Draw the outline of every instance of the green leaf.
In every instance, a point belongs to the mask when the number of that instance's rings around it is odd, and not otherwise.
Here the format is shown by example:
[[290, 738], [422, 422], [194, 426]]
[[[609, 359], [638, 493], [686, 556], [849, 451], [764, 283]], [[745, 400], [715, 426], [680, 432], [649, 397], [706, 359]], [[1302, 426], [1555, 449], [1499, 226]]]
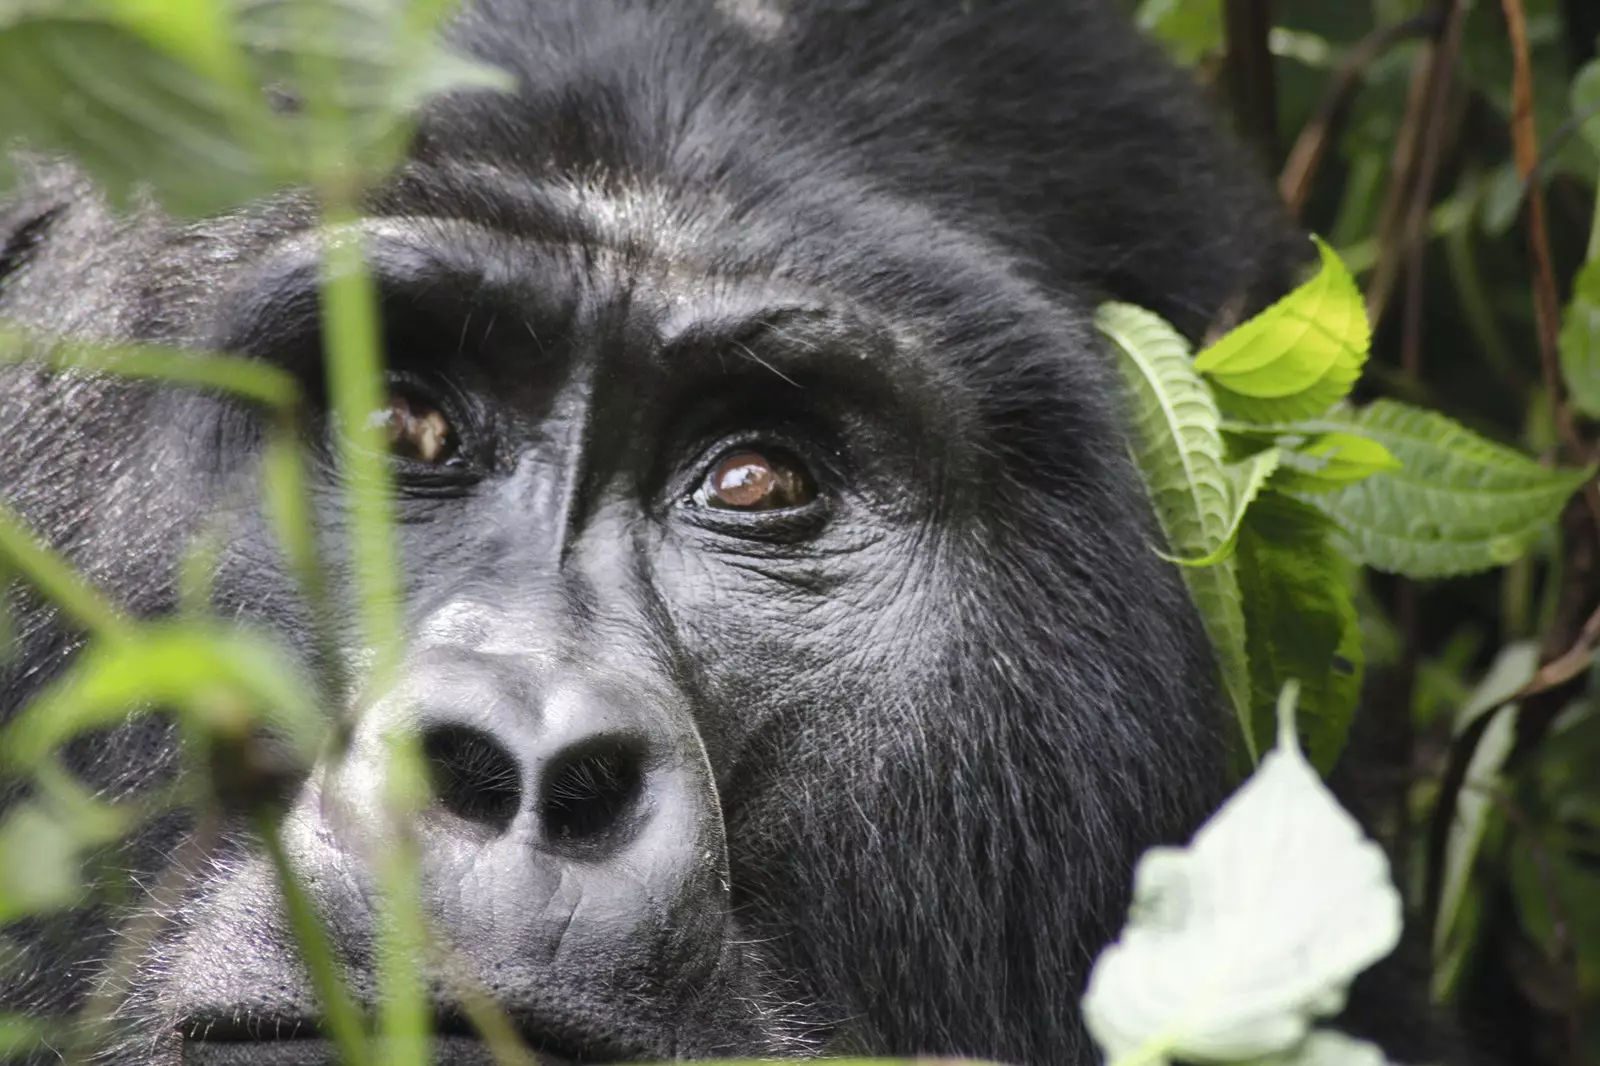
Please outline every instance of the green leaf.
[[1334, 431], [1315, 433], [1291, 443], [1281, 437], [1278, 444], [1286, 449], [1280, 467], [1274, 477], [1274, 487], [1287, 491], [1324, 492], [1342, 488], [1384, 471], [1399, 469], [1400, 463], [1379, 442], [1348, 432]]
[[1162, 556], [1181, 566], [1192, 567], [1213, 566], [1232, 555], [1236, 546], [1238, 533], [1249, 505], [1255, 500], [1277, 468], [1280, 461], [1280, 452], [1274, 447], [1248, 456], [1239, 461], [1225, 464], [1222, 469], [1228, 483], [1233, 508], [1225, 528], [1223, 543], [1202, 559], [1191, 559]]
[[1582, 136], [1596, 151], [1600, 153], [1600, 60], [1590, 60], [1575, 76], [1570, 89], [1570, 100], [1573, 117], [1581, 122], [1579, 129]]
[[1240, 535], [1238, 577], [1244, 604], [1253, 695], [1253, 727], [1261, 748], [1271, 743], [1276, 697], [1286, 683], [1296, 679], [1302, 686], [1298, 717], [1303, 741], [1313, 763], [1324, 772], [1331, 769], [1341, 749], [1359, 698], [1365, 657], [1353, 597], [1351, 568], [1330, 543], [1337, 529], [1318, 509], [1277, 493], [1266, 493], [1250, 511]]
[[1257, 422], [1282, 422], [1317, 416], [1346, 396], [1358, 378], [1371, 342], [1363, 299], [1349, 272], [1329, 245], [1317, 240], [1322, 266], [1316, 276], [1264, 311], [1227, 334], [1196, 358], [1194, 367], [1215, 385], [1218, 406], [1232, 417]]
[[70, 738], [87, 730], [115, 725], [152, 706], [175, 708], [185, 724], [206, 735], [242, 738], [256, 721], [273, 727], [293, 743], [299, 756], [308, 766], [320, 749], [326, 726], [307, 681], [285, 653], [263, 636], [240, 631], [218, 630], [215, 623], [150, 623], [117, 640], [94, 642], [74, 659], [69, 668], [0, 731], [0, 762], [22, 767], [34, 765]]
[[1092, 1036], [1113, 1061], [1127, 1056], [1143, 1063], [1173, 1059], [1230, 1062], [1293, 1051], [1307, 1038], [1313, 1018], [1336, 1013], [1354, 976], [1393, 949], [1400, 936], [1402, 904], [1382, 852], [1340, 806], [1295, 745], [1292, 710], [1284, 709], [1278, 746], [1264, 757], [1257, 771], [1198, 832], [1188, 848], [1157, 847], [1145, 853], [1136, 870], [1133, 907], [1120, 939], [1101, 954], [1093, 969], [1081, 1010]]
[[[1157, 315], [1130, 305], [1110, 303], [1098, 309], [1096, 324], [1118, 353], [1117, 366], [1125, 381], [1131, 414], [1133, 451], [1169, 549], [1175, 556], [1204, 559], [1223, 548], [1231, 536], [1240, 478], [1224, 469], [1219, 413], [1209, 391], [1193, 370], [1187, 342]], [[1223, 556], [1212, 566], [1184, 568], [1183, 575], [1216, 654], [1224, 690], [1234, 709], [1254, 761], [1256, 751], [1250, 731], [1250, 688], [1243, 613], [1233, 559]]]
[[[45, 13], [25, 9], [0, 18], [0, 144], [17, 138], [36, 150], [72, 155], [115, 203], [127, 205], [143, 189], [176, 215], [207, 215], [234, 207], [291, 184], [336, 184], [348, 194], [381, 179], [405, 148], [411, 115], [432, 95], [453, 90], [505, 89], [514, 84], [506, 74], [448, 51], [434, 36], [432, 19], [415, 19], [406, 0], [244, 0], [226, 5], [198, 0], [118, 0]], [[287, 105], [274, 114], [267, 106], [267, 86]]]
[[1344, 532], [1339, 541], [1353, 560], [1380, 570], [1423, 579], [1469, 573], [1504, 565], [1524, 555], [1542, 531], [1558, 516], [1567, 499], [1594, 475], [1594, 469], [1549, 469], [1509, 448], [1487, 441], [1442, 415], [1382, 399], [1357, 412], [1342, 415], [1357, 432], [1378, 441], [1402, 463], [1401, 469], [1382, 472], [1342, 490], [1307, 497], [1335, 520]]
[[202, 214], [223, 210], [271, 192], [277, 183], [269, 157], [246, 146], [238, 132], [247, 126], [251, 101], [235, 88], [213, 81], [127, 27], [92, 18], [42, 17], [20, 19], [0, 29], [0, 144], [16, 136], [36, 150], [72, 154], [114, 202], [127, 205], [141, 187], [154, 190], [163, 205], [179, 213]]
[[1221, 0], [1143, 0], [1138, 9], [1136, 18], [1139, 26], [1164, 44], [1176, 62], [1191, 67], [1207, 54], [1220, 51], [1224, 44]]
[[80, 868], [78, 843], [62, 825], [39, 805], [29, 804], [14, 808], [0, 824], [0, 923], [10, 922], [24, 916], [71, 907], [83, 896], [84, 882]]
[[1441, 872], [1440, 893], [1433, 931], [1432, 951], [1435, 964], [1435, 987], [1453, 978], [1459, 969], [1459, 961], [1452, 956], [1471, 948], [1471, 938], [1463, 935], [1459, 927], [1465, 901], [1471, 887], [1470, 877], [1493, 809], [1493, 799], [1505, 762], [1514, 748], [1519, 707], [1513, 704], [1503, 707], [1482, 734], [1469, 762], [1456, 801], [1447, 837]]
[[1600, 258], [1587, 263], [1577, 275], [1573, 296], [1563, 315], [1559, 347], [1561, 367], [1572, 403], [1587, 416], [1600, 417]]

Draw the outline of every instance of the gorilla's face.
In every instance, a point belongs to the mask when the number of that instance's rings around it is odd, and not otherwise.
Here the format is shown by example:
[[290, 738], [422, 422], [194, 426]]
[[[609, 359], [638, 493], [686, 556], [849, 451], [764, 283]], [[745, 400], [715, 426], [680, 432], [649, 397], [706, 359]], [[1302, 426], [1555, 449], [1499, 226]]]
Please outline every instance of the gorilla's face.
[[[387, 733], [417, 734], [436, 787], [416, 825], [428, 922], [448, 951], [430, 970], [444, 1062], [479, 1062], [449, 971], [464, 971], [557, 1061], [810, 1052], [826, 1047], [981, 1054], [1021, 1062], [1090, 1062], [1073, 1005], [1092, 954], [1120, 918], [1133, 856], [1195, 823], [1221, 787], [1221, 736], [1208, 655], [1180, 585], [1150, 550], [1147, 506], [1127, 462], [1115, 392], [1086, 317], [1103, 296], [1142, 300], [1193, 330], [1234, 293], [1276, 275], [1283, 247], [1253, 186], [1237, 186], [1210, 130], [1111, 15], [1090, 2], [986, 5], [485, 0], [461, 24], [461, 44], [520, 76], [518, 94], [443, 100], [425, 115], [413, 157], [361, 224], [384, 308], [391, 395], [384, 410], [397, 484], [407, 646], [398, 674], [377, 687], [352, 621], [332, 655], [318, 649], [259, 502], [262, 423], [245, 405], [215, 395], [14, 370], [0, 388], [0, 488], [29, 518], [135, 612], [170, 610], [175, 562], [199, 529], [225, 534], [213, 595], [220, 614], [272, 627], [315, 672], [344, 680], [334, 712], [359, 708], [346, 754], [295, 783], [282, 838], [360, 993], [370, 996]], [[69, 172], [47, 169], [0, 217], [0, 312], [36, 327], [241, 352], [320, 381], [315, 233], [295, 196], [197, 225], [113, 219]], [[117, 861], [162, 888], [132, 908], [154, 937], [110, 982], [124, 1025], [115, 1062], [304, 1063], [329, 1061], [271, 867], [247, 826], [152, 825]], [[126, 914], [108, 907], [17, 931], [2, 1000], [37, 1012], [66, 1009], [99, 983]], [[172, 772], [176, 741], [149, 721], [84, 740], [68, 754], [79, 774], [110, 792], [140, 789]], [[35, 604], [0, 690], [14, 709], [74, 652], [74, 637]], [[320, 537], [334, 561], [347, 557], [331, 417], [309, 419]]]

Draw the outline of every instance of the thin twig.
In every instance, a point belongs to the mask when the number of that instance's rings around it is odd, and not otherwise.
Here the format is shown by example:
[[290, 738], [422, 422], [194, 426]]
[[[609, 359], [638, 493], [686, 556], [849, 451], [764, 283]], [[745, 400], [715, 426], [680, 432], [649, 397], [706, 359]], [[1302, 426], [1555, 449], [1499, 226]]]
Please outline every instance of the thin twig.
[[1440, 37], [1433, 65], [1421, 134], [1421, 155], [1405, 228], [1406, 258], [1406, 284], [1401, 368], [1408, 375], [1419, 378], [1421, 369], [1421, 332], [1426, 252], [1429, 242], [1428, 219], [1447, 124], [1446, 120], [1455, 68], [1460, 53], [1466, 6], [1459, 0], [1450, 0], [1444, 10], [1445, 25]]
[[1579, 676], [1590, 667], [1595, 646], [1600, 640], [1600, 607], [1597, 607], [1584, 624], [1573, 644], [1562, 654], [1542, 665], [1531, 679], [1516, 695], [1515, 699], [1522, 699], [1563, 685]]
[[[1580, 435], [1565, 390], [1559, 363], [1560, 297], [1547, 228], [1543, 183], [1533, 180], [1527, 189], [1528, 239], [1534, 266], [1533, 295], [1542, 381], [1555, 415], [1556, 428], [1570, 457], [1577, 462], [1588, 463], [1592, 452]], [[1502, 0], [1514, 60], [1512, 131], [1516, 166], [1524, 182], [1534, 177], [1541, 157], [1535, 120], [1533, 80], [1525, 15], [1521, 0]], [[1596, 530], [1600, 532], [1600, 488], [1591, 480], [1585, 487], [1585, 498]]]
[[[1390, 159], [1390, 178], [1380, 210], [1376, 231], [1379, 253], [1368, 282], [1366, 297], [1368, 317], [1375, 331], [1381, 321], [1400, 273], [1407, 206], [1421, 152], [1421, 144], [1429, 105], [1438, 49], [1435, 38], [1430, 37], [1422, 46], [1413, 64], [1405, 107]], [[1451, 0], [1436, 4], [1434, 10], [1441, 15]], [[1438, 26], [1445, 25], [1441, 16]]]
[[1433, 36], [1439, 32], [1439, 12], [1431, 10], [1420, 15], [1372, 31], [1347, 52], [1330, 80], [1316, 111], [1302, 128], [1281, 171], [1278, 185], [1280, 196], [1292, 218], [1299, 217], [1329, 147], [1337, 133], [1371, 63], [1401, 40], [1420, 35]]

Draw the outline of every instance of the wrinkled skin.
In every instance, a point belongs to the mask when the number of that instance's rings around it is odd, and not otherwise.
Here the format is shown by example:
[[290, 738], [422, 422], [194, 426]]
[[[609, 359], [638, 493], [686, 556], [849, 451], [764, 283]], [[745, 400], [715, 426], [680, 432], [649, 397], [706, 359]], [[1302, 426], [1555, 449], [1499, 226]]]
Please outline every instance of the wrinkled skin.
[[[387, 729], [419, 731], [441, 787], [416, 827], [432, 926], [553, 1060], [839, 1051], [965, 1053], [1025, 1064], [1096, 1062], [1073, 1006], [1095, 953], [1120, 923], [1137, 854], [1190, 832], [1226, 789], [1226, 729], [1206, 644], [1176, 574], [1152, 552], [1153, 525], [1125, 449], [1115, 382], [1089, 316], [1105, 297], [1145, 303], [1196, 337], [1226, 304], [1280, 292], [1306, 253], [1195, 97], [1105, 2], [854, 3], [843, 0], [479, 0], [454, 32], [460, 45], [517, 75], [516, 94], [445, 97], [429, 107], [408, 164], [370, 204], [365, 228], [384, 303], [394, 389], [407, 655], [392, 687], [373, 690], [350, 617], [334, 662], [313, 652], [306, 612], [257, 503], [263, 419], [249, 404], [202, 392], [8, 370], [0, 381], [0, 493], [131, 612], [171, 612], [176, 561], [202, 526], [224, 532], [214, 595], [221, 616], [276, 630], [313, 673], [346, 678], [339, 706], [363, 708], [344, 762], [315, 769], [284, 798], [285, 841], [361, 990], [371, 985], [371, 859]], [[0, 314], [42, 329], [228, 350], [287, 366], [318, 391], [315, 253], [306, 201], [292, 195], [198, 225], [112, 214], [71, 170], [44, 165], [0, 213]], [[246, 824], [229, 824], [159, 912], [156, 937], [122, 986], [113, 1063], [328, 1062], [310, 1029], [315, 1016], [267, 864]], [[3, 1001], [40, 1014], [70, 1009], [94, 985], [124, 912], [93, 908], [12, 931]], [[168, 779], [178, 765], [173, 732], [154, 718], [74, 743], [69, 763], [96, 786], [122, 794]], [[71, 659], [79, 634], [48, 607], [19, 595], [20, 653], [0, 669], [0, 712], [11, 714]], [[322, 536], [336, 561], [343, 530], [327, 418], [307, 426]], [[113, 859], [148, 886], [193, 828], [179, 816], [150, 827]], [[442, 989], [440, 1062], [485, 1062]]]

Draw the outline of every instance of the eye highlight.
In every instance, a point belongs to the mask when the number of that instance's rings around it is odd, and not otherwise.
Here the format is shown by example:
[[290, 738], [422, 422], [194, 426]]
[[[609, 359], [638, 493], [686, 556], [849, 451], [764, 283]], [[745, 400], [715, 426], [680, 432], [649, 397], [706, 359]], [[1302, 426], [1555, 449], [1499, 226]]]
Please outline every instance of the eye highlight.
[[418, 398], [400, 393], [391, 393], [387, 408], [374, 414], [375, 421], [385, 432], [392, 454], [399, 458], [424, 465], [445, 467], [459, 465], [462, 461], [459, 435], [450, 420], [440, 408]]
[[783, 455], [740, 448], [726, 453], [716, 461], [691, 499], [696, 505], [719, 509], [749, 512], [775, 511], [801, 507], [813, 501], [817, 494], [813, 482], [801, 464]]

